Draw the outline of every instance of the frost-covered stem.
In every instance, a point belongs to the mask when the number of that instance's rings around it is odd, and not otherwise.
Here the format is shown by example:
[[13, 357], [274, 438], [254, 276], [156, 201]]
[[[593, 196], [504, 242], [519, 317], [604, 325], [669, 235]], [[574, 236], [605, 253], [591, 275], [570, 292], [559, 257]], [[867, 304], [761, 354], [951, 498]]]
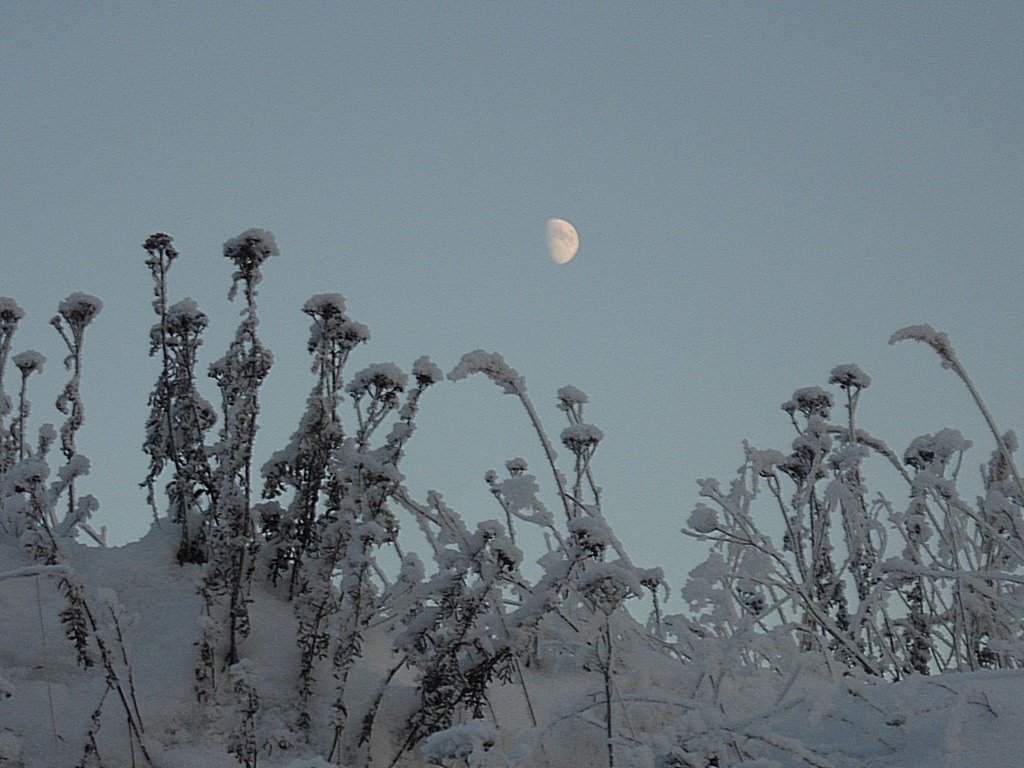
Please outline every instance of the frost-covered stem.
[[272, 354], [262, 346], [256, 332], [258, 321], [255, 300], [255, 287], [261, 280], [260, 266], [266, 258], [279, 253], [272, 234], [261, 230], [249, 230], [224, 243], [224, 256], [232, 260], [237, 267], [228, 297], [233, 300], [240, 280], [244, 285], [247, 306], [242, 311], [243, 318], [225, 356], [211, 366], [210, 373], [220, 387], [224, 418], [217, 458], [217, 522], [219, 540], [212, 558], [216, 562], [208, 569], [207, 580], [212, 579], [216, 588], [227, 588], [229, 647], [227, 662], [231, 666], [239, 661], [238, 646], [249, 630], [247, 596], [253, 570], [253, 559], [259, 547], [252, 512], [252, 479], [251, 472], [253, 445], [258, 427], [259, 406], [258, 391], [272, 364]]
[[19, 402], [17, 422], [17, 437], [18, 461], [25, 459], [25, 433], [30, 406], [27, 397], [27, 380], [32, 370], [23, 369], [21, 373], [21, 385], [19, 391]]
[[259, 712], [261, 704], [255, 680], [255, 670], [251, 662], [247, 659], [234, 664], [229, 670], [235, 695], [235, 711], [237, 720], [229, 738], [229, 749], [246, 768], [257, 768], [258, 760], [258, 751], [256, 743], [256, 717]]
[[[928, 344], [943, 359], [943, 367], [949, 367], [962, 380], [982, 414], [994, 438], [998, 448], [1015, 482], [1020, 498], [1024, 501], [1024, 483], [1013, 460], [1012, 454], [999, 431], [991, 414], [969, 375], [958, 359], [946, 333], [937, 332], [930, 326], [926, 324], [917, 326], [909, 326], [894, 333], [890, 338], [889, 343], [894, 344], [899, 341], [910, 339]], [[1024, 542], [1024, 533], [1015, 518], [1014, 523], [1016, 536]]]
[[[134, 683], [131, 677], [131, 666], [128, 667], [130, 691], [126, 694], [125, 685], [116, 669], [112, 651], [99, 628], [98, 623], [85, 595], [85, 587], [74, 574], [63, 577], [62, 582], [71, 602], [71, 608], [78, 612], [87, 625], [81, 628], [92, 636], [100, 653], [102, 665], [106, 673], [106, 680], [108, 687], [117, 693], [127, 720], [130, 736], [138, 744], [147, 765], [154, 766], [145, 743], [144, 736], [145, 731], [135, 700]], [[127, 665], [127, 657], [122, 643], [122, 657]], [[117, 638], [120, 643], [121, 636], [118, 626]]]
[[[174, 465], [176, 478], [182, 478], [182, 459], [175, 440], [175, 399], [172, 392], [173, 384], [172, 363], [167, 337], [167, 274], [172, 260], [178, 255], [170, 236], [163, 233], [156, 233], [147, 239], [143, 246], [149, 255], [146, 262], [150, 269], [154, 282], [154, 295], [153, 308], [159, 319], [154, 340], [152, 331], [150, 356], [159, 348], [162, 362], [162, 370], [151, 398], [154, 406], [161, 409], [165, 424], [166, 452]], [[157, 513], [153, 484], [157, 467], [153, 467], [146, 481], [150, 503], [156, 519]], [[187, 536], [188, 520], [182, 519], [183, 537]], [[165, 459], [166, 455], [160, 455], [158, 459]]]
[[776, 499], [789, 537], [791, 551], [793, 552], [797, 571], [802, 581], [806, 582], [808, 578], [808, 573], [804, 557], [802, 536], [794, 527], [792, 518], [788, 514], [781, 493], [781, 485], [777, 476], [773, 473], [766, 478], [766, 482], [771, 492]]
[[14, 355], [14, 365], [22, 375], [22, 386], [18, 389], [17, 404], [17, 416], [11, 424], [11, 433], [16, 433], [17, 451], [17, 460], [21, 461], [25, 458], [27, 451], [25, 441], [25, 430], [28, 425], [29, 418], [32, 408], [28, 395], [29, 391], [29, 377], [35, 373], [42, 372], [46, 358], [38, 352], [30, 350]]
[[[62, 452], [69, 462], [76, 454], [75, 436], [84, 421], [84, 408], [81, 401], [80, 387], [82, 363], [82, 347], [85, 329], [102, 309], [102, 302], [96, 297], [81, 293], [72, 293], [59, 306], [59, 313], [50, 320], [68, 348], [69, 354], [65, 359], [65, 367], [72, 371], [72, 376], [57, 399], [56, 407], [68, 417], [61, 429]], [[75, 486], [73, 478], [67, 487], [69, 518], [75, 515]]]
[[559, 497], [563, 506], [567, 521], [571, 521], [573, 516], [562, 473], [558, 470], [556, 462], [556, 455], [539, 417], [524, 387], [518, 387], [516, 394], [525, 409], [536, 432], [544, 450], [546, 458], [553, 474], [558, 490]]
[[17, 328], [18, 323], [24, 316], [24, 312], [13, 299], [0, 295], [0, 473], [8, 469], [8, 463], [13, 464], [12, 458], [5, 455], [9, 447], [7, 443], [7, 429], [4, 423], [11, 407], [10, 401], [3, 388], [3, 379], [13, 336]]
[[614, 737], [612, 715], [612, 658], [613, 650], [610, 623], [610, 617], [606, 613], [602, 630], [605, 649], [605, 655], [600, 664], [604, 680], [606, 740], [609, 768], [614, 768]]
[[[1024, 502], [1024, 483], [1014, 461], [1011, 453], [990, 412], [981, 397], [972, 380], [958, 360], [954, 357], [951, 366], [952, 370], [962, 379], [975, 402], [983, 415], [1009, 471], [1014, 479], [1020, 497]], [[1024, 533], [1015, 517], [1014, 522], [1018, 539], [1024, 542]]]

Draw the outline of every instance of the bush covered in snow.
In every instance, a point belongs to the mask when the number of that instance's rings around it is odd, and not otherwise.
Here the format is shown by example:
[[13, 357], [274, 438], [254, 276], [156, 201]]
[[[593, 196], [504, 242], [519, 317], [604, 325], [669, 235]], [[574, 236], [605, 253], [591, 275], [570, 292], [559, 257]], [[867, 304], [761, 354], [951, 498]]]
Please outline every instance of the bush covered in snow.
[[[994, 449], [982, 471], [983, 495], [963, 499], [956, 486], [970, 441], [953, 428], [919, 437], [900, 455], [858, 424], [857, 407], [872, 378], [851, 363], [833, 368], [828, 385], [800, 388], [782, 406], [797, 434], [788, 450], [746, 448], [745, 465], [728, 485], [705, 479], [684, 531], [709, 545], [683, 589], [689, 612], [664, 616], [662, 569], [634, 564], [604, 514], [591, 460], [606, 436], [584, 418], [585, 392], [566, 385], [552, 399], [567, 421], [552, 441], [521, 375], [497, 353], [470, 351], [447, 375], [453, 382], [479, 373], [518, 401], [537, 435], [547, 465], [539, 478], [520, 457], [485, 475], [498, 518], [470, 524], [435, 491], [417, 499], [406, 486], [400, 465], [428, 393], [446, 377], [426, 356], [405, 371], [387, 361], [349, 372], [350, 353], [371, 338], [337, 293], [317, 294], [301, 308], [310, 322], [311, 388], [297, 428], [261, 466], [254, 455], [263, 381], [274, 360], [258, 335], [257, 287], [278, 247], [272, 233], [252, 228], [223, 244], [233, 268], [229, 298], [243, 298], [242, 319], [225, 354], [206, 370], [219, 396], [206, 400], [198, 361], [208, 318], [192, 299], [169, 300], [170, 268], [180, 256], [168, 234], [156, 233], [143, 244], [155, 285], [150, 350], [158, 368], [142, 445], [150, 466], [143, 480], [156, 522], [143, 541], [115, 550], [88, 524], [99, 503], [74, 487], [90, 469], [74, 438], [86, 421], [79, 385], [87, 365], [84, 332], [103, 304], [79, 292], [64, 300], [52, 322], [67, 346], [69, 379], [56, 404], [68, 420], [29, 435], [29, 383], [46, 361], [32, 350], [10, 354], [24, 312], [12, 298], [0, 301], [0, 766], [446, 766], [829, 766], [906, 764], [908, 756], [987, 754], [991, 766], [1019, 747], [1024, 718], [1014, 700], [1024, 662], [1024, 488], [1014, 461], [1016, 436], [998, 431], [946, 335], [915, 325], [892, 336], [927, 343], [964, 383], [991, 427]], [[870, 490], [869, 478], [879, 465], [905, 486], [898, 500]], [[14, 392], [3, 390], [9, 361], [19, 374]], [[541, 552], [523, 552], [527, 541], [545, 541]], [[642, 604], [653, 609], [645, 624], [635, 619]]]

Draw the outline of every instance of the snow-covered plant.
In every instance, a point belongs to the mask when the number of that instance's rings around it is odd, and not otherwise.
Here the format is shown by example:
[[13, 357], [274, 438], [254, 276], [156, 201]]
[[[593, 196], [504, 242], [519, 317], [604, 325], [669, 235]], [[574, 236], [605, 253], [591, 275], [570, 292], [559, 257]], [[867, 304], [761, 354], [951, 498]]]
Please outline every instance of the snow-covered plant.
[[[685, 532], [714, 544], [711, 558], [692, 572], [684, 594], [704, 625], [724, 637], [746, 638], [783, 629], [805, 651], [813, 651], [828, 664], [896, 678], [912, 673], [1024, 664], [1024, 629], [1019, 572], [1024, 562], [1019, 530], [1022, 495], [1012, 468], [1013, 434], [1001, 435], [983, 478], [987, 494], [972, 505], [961, 499], [956, 486], [964, 454], [971, 445], [958, 431], [949, 429], [916, 438], [900, 459], [881, 441], [856, 426], [856, 404], [871, 379], [853, 364], [834, 368], [829, 381], [843, 392], [847, 414], [845, 425], [831, 422], [832, 394], [817, 387], [800, 389], [783, 405], [798, 433], [790, 453], [747, 447], [747, 461], [727, 491], [716, 480], [701, 480], [701, 495], [710, 502], [696, 505]], [[871, 455], [883, 457], [909, 491], [907, 507], [901, 510], [882, 494], [869, 495], [864, 464]], [[896, 334], [893, 339], [920, 337], [938, 350], [945, 363], [969, 382], [944, 335], [916, 327]], [[764, 498], [779, 516], [774, 526], [767, 526], [759, 508]], [[771, 667], [771, 657], [758, 653], [747, 659]]]
[[500, 747], [500, 731], [493, 722], [486, 720], [471, 720], [431, 734], [423, 743], [420, 751], [428, 764], [445, 768], [484, 768], [501, 765], [505, 758]]
[[517, 397], [525, 409], [542, 445], [557, 486], [559, 498], [568, 521], [573, 517], [573, 506], [565, 485], [565, 477], [556, 465], [557, 455], [546, 432], [535, 408], [527, 393], [525, 379], [496, 352], [489, 353], [483, 350], [477, 350], [463, 355], [458, 365], [449, 372], [448, 379], [455, 381], [464, 379], [473, 374], [482, 374], [501, 388], [504, 393]]
[[[51, 323], [60, 335], [68, 350], [63, 365], [73, 374], [56, 400], [56, 408], [68, 417], [60, 429], [62, 451], [69, 464], [77, 454], [75, 435], [84, 422], [84, 407], [82, 403], [80, 388], [83, 361], [82, 352], [85, 330], [102, 309], [102, 302], [94, 296], [76, 291], [59, 304], [58, 314], [52, 318]], [[69, 514], [74, 515], [76, 503], [74, 480], [67, 488], [67, 499]]]
[[31, 448], [26, 445], [25, 431], [27, 426], [27, 421], [31, 411], [30, 403], [27, 398], [27, 383], [29, 376], [33, 373], [41, 373], [45, 362], [45, 356], [33, 350], [28, 350], [15, 355], [12, 360], [21, 374], [21, 382], [19, 390], [19, 402], [17, 414], [11, 425], [11, 435], [17, 447], [17, 460], [22, 460]]
[[233, 299], [241, 282], [246, 300], [240, 324], [226, 354], [210, 367], [210, 376], [215, 379], [221, 392], [222, 423], [219, 443], [213, 448], [216, 462], [213, 499], [215, 527], [211, 534], [210, 561], [206, 570], [203, 594], [210, 614], [218, 612], [213, 603], [222, 598], [226, 600], [225, 633], [227, 637], [226, 663], [230, 666], [239, 661], [239, 644], [249, 634], [248, 593], [258, 547], [252, 501], [253, 479], [253, 446], [258, 426], [259, 404], [258, 391], [272, 364], [272, 354], [263, 345], [257, 333], [256, 287], [262, 280], [261, 266], [266, 259], [279, 253], [273, 234], [264, 230], [250, 229], [224, 243], [224, 255], [237, 266], [228, 296]]
[[510, 586], [522, 581], [518, 569], [522, 556], [498, 521], [488, 521], [480, 524], [472, 535], [460, 524], [451, 538], [451, 544], [440, 552], [438, 573], [422, 585], [422, 598], [407, 620], [407, 627], [396, 641], [396, 647], [415, 671], [421, 704], [409, 721], [404, 743], [391, 764], [396, 763], [402, 753], [430, 734], [450, 727], [460, 712], [477, 719], [484, 716], [488, 688], [494, 680], [510, 682], [515, 674], [513, 659], [516, 644], [502, 621], [503, 586]]
[[173, 466], [173, 477], [166, 486], [170, 504], [169, 517], [182, 527], [178, 556], [179, 562], [205, 562], [209, 533], [213, 524], [212, 501], [215, 491], [205, 443], [207, 433], [217, 419], [214, 408], [197, 392], [195, 374], [198, 350], [209, 319], [189, 297], [168, 307], [167, 292], [167, 275], [171, 264], [178, 256], [171, 237], [163, 233], [155, 233], [142, 244], [148, 255], [146, 262], [154, 281], [154, 310], [160, 320], [150, 330], [150, 356], [160, 355], [161, 370], [149, 399], [150, 410], [143, 449], [150, 459], [149, 471], [143, 483], [147, 489], [147, 499], [157, 516], [154, 484], [169, 463]]
[[613, 690], [615, 670], [615, 642], [610, 618], [620, 610], [627, 599], [641, 596], [643, 588], [635, 572], [619, 563], [598, 562], [591, 565], [578, 576], [576, 587], [583, 600], [593, 611], [597, 620], [597, 631], [586, 641], [591, 652], [590, 659], [602, 675], [608, 767], [615, 768], [615, 726], [613, 718]]
[[6, 393], [3, 386], [4, 375], [13, 337], [19, 321], [24, 317], [24, 312], [14, 299], [0, 295], [0, 477], [17, 461], [17, 443], [8, 424], [8, 417], [13, 407], [11, 399]]
[[369, 338], [369, 329], [345, 315], [344, 298], [339, 294], [319, 294], [308, 300], [302, 310], [313, 319], [307, 348], [313, 356], [312, 370], [317, 376], [317, 381], [307, 400], [306, 410], [287, 447], [273, 455], [262, 470], [266, 483], [263, 493], [264, 498], [275, 499], [289, 491], [293, 493], [286, 509], [276, 502], [261, 505], [263, 531], [268, 540], [267, 549], [271, 578], [276, 583], [284, 573], [289, 573], [289, 596], [294, 597], [298, 584], [298, 578], [305, 555], [316, 548], [318, 505], [329, 474], [328, 468], [332, 453], [339, 448], [345, 436], [339, 410], [344, 385], [343, 370], [351, 351]]
[[[357, 425], [354, 436], [346, 439], [332, 455], [324, 514], [318, 519], [317, 548], [304, 562], [296, 608], [300, 621], [300, 646], [304, 648], [303, 675], [309, 675], [310, 648], [321, 647], [326, 618], [334, 616], [334, 650], [331, 657], [336, 692], [330, 720], [335, 735], [329, 757], [335, 758], [363, 726], [356, 720], [350, 725], [346, 700], [347, 682], [352, 667], [361, 656], [365, 629], [380, 607], [381, 593], [379, 585], [383, 572], [376, 560], [377, 549], [390, 544], [401, 559], [403, 555], [397, 540], [399, 526], [391, 505], [403, 478], [398, 468], [407, 442], [413, 434], [421, 395], [441, 378], [441, 371], [424, 356], [413, 364], [414, 385], [408, 388], [408, 377], [392, 364], [375, 364], [353, 376], [345, 388], [355, 407]], [[371, 447], [371, 439], [390, 414], [395, 414], [394, 422], [379, 448]], [[300, 679], [300, 697], [304, 698], [309, 679]], [[338, 576], [336, 595], [331, 587]], [[399, 398], [405, 392], [405, 403]]]
[[256, 768], [258, 761], [258, 748], [256, 736], [257, 726], [257, 716], [260, 710], [261, 703], [258, 691], [258, 675], [251, 660], [243, 659], [228, 669], [235, 698], [235, 721], [228, 738], [228, 749], [245, 768]]

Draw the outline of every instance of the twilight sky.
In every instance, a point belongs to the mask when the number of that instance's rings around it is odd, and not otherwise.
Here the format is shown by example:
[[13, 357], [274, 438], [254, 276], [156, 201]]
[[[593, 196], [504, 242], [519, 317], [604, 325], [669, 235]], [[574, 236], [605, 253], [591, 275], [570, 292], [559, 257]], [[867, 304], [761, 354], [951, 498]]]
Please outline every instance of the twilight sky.
[[[349, 369], [391, 360], [405, 369], [425, 353], [446, 370], [476, 347], [501, 352], [524, 376], [554, 438], [564, 427], [553, 394], [569, 382], [589, 393], [588, 418], [606, 433], [593, 465], [605, 492], [605, 513], [640, 565], [663, 565], [677, 588], [701, 549], [678, 533], [705, 475], [728, 480], [742, 460], [742, 441], [785, 450], [793, 437], [779, 405], [799, 386], [825, 385], [832, 366], [855, 361], [875, 380], [862, 399], [859, 423], [901, 452], [915, 435], [955, 426], [976, 442], [968, 465], [985, 462], [992, 441], [962, 386], [922, 345], [887, 346], [892, 330], [925, 321], [948, 333], [1003, 429], [1021, 429], [1024, 370], [1024, 5], [1010, 3], [401, 3], [5, 3], [0, 33], [0, 291], [27, 310], [11, 352], [35, 348], [50, 359], [44, 375], [32, 383], [33, 428], [61, 418], [51, 404], [64, 379], [61, 341], [48, 323], [60, 300], [76, 289], [98, 295], [106, 306], [87, 334], [83, 391], [87, 418], [78, 443], [95, 468], [80, 488], [100, 498], [99, 522], [119, 544], [145, 533], [143, 421], [158, 362], [147, 357], [151, 283], [140, 244], [152, 231], [170, 232], [182, 254], [171, 271], [171, 298], [194, 297], [211, 318], [203, 367], [223, 353], [241, 308], [226, 301], [231, 271], [221, 244], [251, 226], [273, 230], [283, 254], [264, 266], [261, 332], [277, 361], [265, 388], [260, 461], [287, 441], [311, 387], [302, 305], [314, 292], [341, 292], [374, 336]], [[515, 401], [481, 378], [437, 387], [430, 393], [403, 469], [414, 492], [436, 488], [471, 521], [502, 516], [483, 483], [484, 472], [517, 455], [529, 459], [554, 507], [539, 447]], [[575, 261], [559, 267], [546, 254], [545, 221], [554, 216], [575, 223], [583, 245]], [[880, 463], [868, 483], [891, 474]]]

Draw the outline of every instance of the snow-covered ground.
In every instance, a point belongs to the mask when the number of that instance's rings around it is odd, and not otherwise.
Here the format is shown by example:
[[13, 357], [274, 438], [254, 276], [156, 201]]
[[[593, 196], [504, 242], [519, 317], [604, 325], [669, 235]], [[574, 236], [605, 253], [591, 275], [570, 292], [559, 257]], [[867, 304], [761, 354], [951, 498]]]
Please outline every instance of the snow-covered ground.
[[[44, 573], [26, 553], [9, 544], [0, 549], [0, 671], [6, 696], [0, 703], [0, 766], [7, 768], [88, 765], [123, 766], [146, 764], [141, 745], [159, 768], [238, 766], [227, 745], [239, 718], [229, 685], [218, 702], [198, 704], [194, 691], [203, 602], [197, 594], [201, 567], [175, 563], [176, 527], [166, 521], [138, 543], [104, 549], [65, 541], [66, 566], [79, 576], [103, 633], [118, 658], [114, 666], [122, 683], [133, 680], [142, 740], [129, 739], [124, 710], [100, 663], [81, 669], [58, 617], [67, 604], [57, 587], [62, 571]], [[616, 707], [617, 765], [689, 765], [670, 761], [674, 744], [733, 737], [764, 757], [746, 766], [830, 766], [1019, 768], [1024, 762], [1024, 671], [994, 671], [912, 678], [898, 683], [870, 683], [853, 677], [825, 678], [811, 672], [796, 674], [784, 686], [764, 684], [755, 676], [737, 677], [723, 689], [715, 707], [688, 695], [699, 682], [692, 673], [701, 663], [685, 664], [656, 651], [641, 628], [620, 616]], [[606, 764], [599, 674], [585, 656], [553, 646], [542, 649], [520, 678], [493, 688], [485, 725], [478, 721], [431, 738], [404, 757], [400, 765], [493, 765], [588, 767]], [[318, 674], [311, 735], [305, 742], [293, 727], [298, 654], [292, 605], [256, 580], [251, 611], [253, 629], [243, 649], [261, 702], [255, 723], [260, 765], [305, 768], [328, 765], [323, 752], [333, 687], [328, 666]], [[399, 672], [389, 684], [370, 752], [376, 765], [389, 765], [417, 699], [409, 672]], [[389, 634], [383, 624], [369, 633], [351, 687], [365, 694], [375, 690], [395, 661]], [[123, 636], [124, 658], [110, 617], [117, 613]], [[86, 755], [91, 730], [99, 753]]]

